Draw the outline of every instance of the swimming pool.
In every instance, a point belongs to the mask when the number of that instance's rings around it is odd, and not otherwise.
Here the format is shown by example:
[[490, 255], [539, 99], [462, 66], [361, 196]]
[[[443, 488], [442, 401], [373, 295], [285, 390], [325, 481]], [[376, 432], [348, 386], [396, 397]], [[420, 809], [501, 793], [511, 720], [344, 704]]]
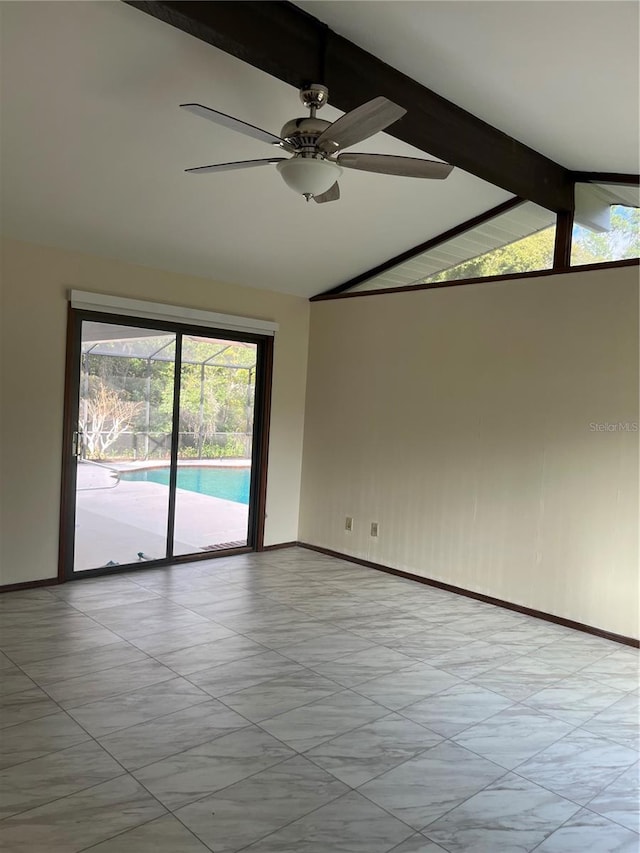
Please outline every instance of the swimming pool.
[[[249, 505], [250, 478], [251, 474], [250, 468], [232, 468], [201, 466], [186, 466], [178, 468], [177, 477], [177, 487], [202, 494]], [[135, 471], [120, 472], [120, 479], [128, 481], [138, 481], [158, 483], [169, 486], [170, 467], [160, 467]]]

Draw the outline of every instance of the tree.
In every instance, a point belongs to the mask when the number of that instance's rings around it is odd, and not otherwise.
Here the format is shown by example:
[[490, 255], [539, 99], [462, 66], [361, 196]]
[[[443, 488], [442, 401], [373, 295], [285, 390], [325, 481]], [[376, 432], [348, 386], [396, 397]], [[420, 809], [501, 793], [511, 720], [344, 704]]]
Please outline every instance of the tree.
[[494, 276], [510, 273], [547, 269], [552, 266], [555, 232], [555, 228], [552, 226], [502, 247], [490, 251], [484, 254], [444, 270], [426, 279], [425, 283]]
[[136, 402], [124, 399], [118, 391], [107, 386], [101, 379], [92, 384], [90, 395], [83, 400], [84, 404], [81, 409], [80, 426], [83, 434], [87, 455], [91, 458], [101, 459], [105, 452], [132, 423], [143, 405], [141, 402]]
[[[424, 283], [432, 283], [480, 277], [489, 277], [505, 274], [550, 269], [553, 263], [555, 227], [551, 226], [514, 242], [448, 268], [425, 279]], [[611, 229], [607, 232], [595, 233], [579, 226], [574, 228], [571, 264], [576, 265], [640, 257], [640, 209], [615, 204], [611, 211]]]
[[634, 258], [640, 257], [640, 209], [616, 205], [611, 208], [611, 227], [609, 231], [600, 233], [592, 232], [579, 226], [575, 228], [572, 250], [572, 264], [576, 265]]

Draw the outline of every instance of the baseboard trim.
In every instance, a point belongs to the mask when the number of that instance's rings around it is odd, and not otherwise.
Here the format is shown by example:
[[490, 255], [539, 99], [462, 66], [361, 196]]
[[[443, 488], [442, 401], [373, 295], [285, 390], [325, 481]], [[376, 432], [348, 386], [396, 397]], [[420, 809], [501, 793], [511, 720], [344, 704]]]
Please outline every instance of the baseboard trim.
[[47, 586], [58, 585], [59, 581], [57, 577], [53, 578], [9, 584], [0, 585], [0, 594], [5, 593]]
[[640, 648], [640, 640], [615, 633], [531, 608], [520, 605], [480, 593], [468, 590], [440, 581], [428, 578], [381, 564], [304, 542], [298, 542], [298, 546], [333, 557], [349, 561], [379, 571], [391, 574], [497, 606], [580, 631], [629, 646]]
[[270, 551], [275, 550], [286, 549], [298, 546], [300, 544], [296, 541], [292, 541], [288, 542], [278, 543], [274, 544], [265, 546], [262, 547], [261, 551]]

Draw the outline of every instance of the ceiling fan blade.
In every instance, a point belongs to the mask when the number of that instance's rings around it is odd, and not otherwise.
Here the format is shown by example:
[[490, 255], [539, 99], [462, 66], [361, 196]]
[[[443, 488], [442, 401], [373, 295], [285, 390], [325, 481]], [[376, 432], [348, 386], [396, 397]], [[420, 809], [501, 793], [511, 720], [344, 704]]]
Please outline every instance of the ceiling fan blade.
[[269, 132], [233, 117], [199, 104], [190, 103], [188, 104], [182, 104], [179, 106], [195, 115], [209, 120], [215, 123], [272, 145], [282, 146], [283, 140]]
[[417, 158], [389, 155], [357, 153], [344, 153], [337, 156], [337, 161], [341, 167], [377, 173], [418, 178], [437, 179], [445, 179], [453, 169], [452, 165], [437, 161], [424, 160]]
[[316, 142], [319, 149], [331, 153], [364, 140], [378, 132], [383, 130], [406, 114], [406, 110], [384, 97], [377, 97], [340, 117], [321, 133]]
[[324, 193], [313, 197], [314, 201], [319, 204], [336, 200], [340, 199], [340, 192], [338, 182], [336, 182]]
[[272, 164], [276, 164], [288, 158], [269, 158], [267, 159], [250, 160], [226, 163], [197, 167], [186, 169], [185, 172], [192, 173], [212, 173], [243, 169]]

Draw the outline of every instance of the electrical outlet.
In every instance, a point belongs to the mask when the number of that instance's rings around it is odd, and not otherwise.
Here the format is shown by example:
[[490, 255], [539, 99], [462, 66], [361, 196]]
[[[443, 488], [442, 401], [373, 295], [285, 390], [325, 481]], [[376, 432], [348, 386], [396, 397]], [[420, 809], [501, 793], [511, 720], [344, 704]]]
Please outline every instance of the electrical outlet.
[[378, 523], [376, 522], [372, 522], [371, 524], [370, 533], [371, 537], [378, 537]]
[[345, 519], [345, 528], [344, 528], [346, 532], [352, 532], [353, 526], [353, 518], [348, 516]]

